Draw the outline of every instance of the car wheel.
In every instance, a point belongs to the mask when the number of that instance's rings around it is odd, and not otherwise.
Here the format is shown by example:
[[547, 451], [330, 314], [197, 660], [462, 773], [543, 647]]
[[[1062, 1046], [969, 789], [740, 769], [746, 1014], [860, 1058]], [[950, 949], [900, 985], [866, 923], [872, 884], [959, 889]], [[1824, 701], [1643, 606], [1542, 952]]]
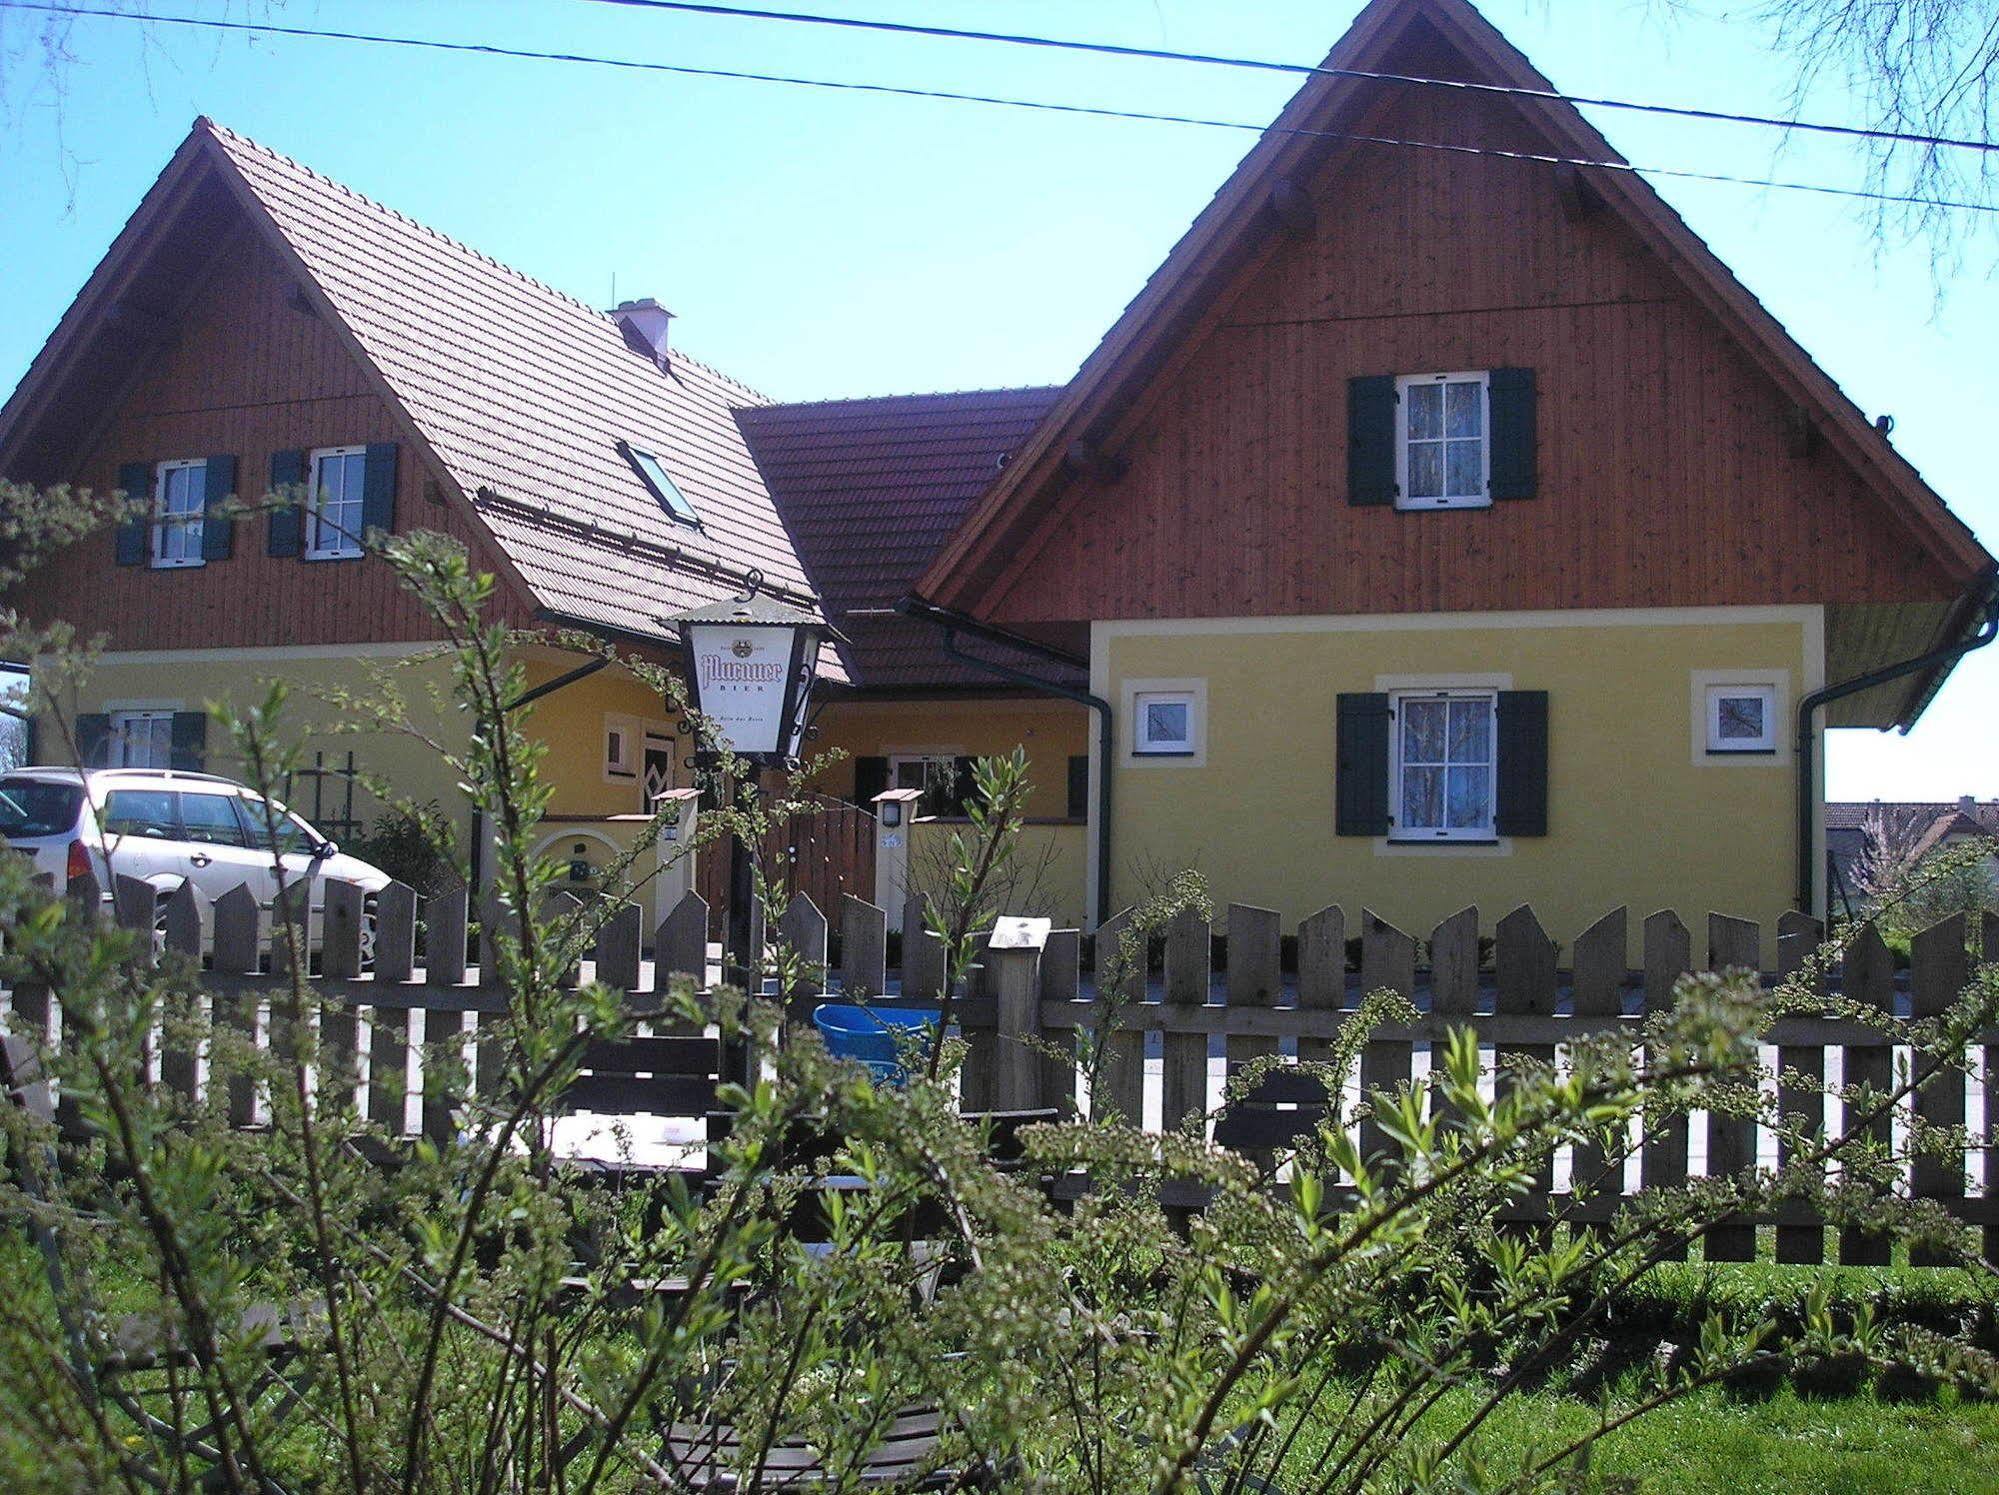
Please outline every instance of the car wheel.
[[378, 894], [368, 894], [364, 896], [360, 936], [360, 968], [363, 974], [372, 974], [375, 966], [379, 904]]

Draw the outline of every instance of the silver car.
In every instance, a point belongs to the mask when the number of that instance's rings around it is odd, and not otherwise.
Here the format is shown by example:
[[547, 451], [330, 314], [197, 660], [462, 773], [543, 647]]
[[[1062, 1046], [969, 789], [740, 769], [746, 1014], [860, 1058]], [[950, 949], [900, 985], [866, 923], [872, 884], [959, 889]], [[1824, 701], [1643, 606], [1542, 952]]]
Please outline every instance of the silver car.
[[[373, 865], [346, 854], [299, 816], [242, 785], [217, 776], [175, 770], [38, 768], [17, 769], [0, 777], [0, 837], [16, 851], [31, 856], [38, 872], [50, 874], [59, 893], [87, 870], [109, 897], [116, 876], [137, 877], [153, 885], [160, 906], [186, 881], [212, 901], [240, 885], [247, 886], [262, 908], [269, 909], [278, 892], [280, 867], [286, 887], [308, 885], [311, 942], [318, 944], [327, 878], [358, 883], [371, 903], [391, 879]], [[267, 822], [267, 806], [278, 828], [274, 838]]]

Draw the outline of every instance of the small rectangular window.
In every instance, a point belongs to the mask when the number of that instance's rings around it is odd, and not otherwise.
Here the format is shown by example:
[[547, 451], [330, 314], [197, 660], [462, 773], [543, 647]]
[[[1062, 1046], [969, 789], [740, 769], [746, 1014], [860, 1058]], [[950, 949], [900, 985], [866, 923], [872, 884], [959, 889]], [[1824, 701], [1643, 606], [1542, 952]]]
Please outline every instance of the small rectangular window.
[[618, 447], [665, 512], [677, 522], [701, 528], [701, 521], [692, 504], [665, 469], [659, 458], [648, 452], [637, 449], [627, 442], [619, 442]]
[[1488, 377], [1485, 371], [1400, 376], [1397, 380], [1397, 507], [1418, 509], [1486, 506], [1491, 504]]
[[169, 709], [146, 709], [114, 712], [110, 714], [105, 767], [166, 769], [172, 767], [172, 728], [174, 712]]
[[1138, 692], [1134, 697], [1134, 726], [1133, 751], [1140, 755], [1190, 756], [1194, 753], [1195, 705], [1192, 692]]
[[1392, 695], [1393, 838], [1416, 840], [1494, 840], [1494, 817], [1496, 773], [1496, 696], [1493, 692], [1427, 691]]
[[162, 462], [156, 472], [152, 540], [152, 566], [159, 568], [199, 566], [203, 564], [203, 536], [206, 489], [206, 460], [198, 459]]
[[307, 548], [307, 559], [341, 559], [358, 557], [362, 552], [366, 450], [362, 445], [315, 450], [310, 458]]
[[1707, 692], [1707, 751], [1712, 754], [1744, 753], [1753, 754], [1774, 754], [1777, 746], [1777, 692], [1773, 686], [1760, 684], [1741, 685], [1710, 685]]

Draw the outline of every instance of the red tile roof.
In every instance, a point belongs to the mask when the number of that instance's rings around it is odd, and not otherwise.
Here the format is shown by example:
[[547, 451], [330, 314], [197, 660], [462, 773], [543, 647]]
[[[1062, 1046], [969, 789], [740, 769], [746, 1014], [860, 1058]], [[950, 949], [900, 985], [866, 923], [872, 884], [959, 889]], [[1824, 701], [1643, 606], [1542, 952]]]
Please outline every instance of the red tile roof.
[[[490, 529], [543, 607], [566, 618], [656, 637], [656, 615], [727, 596], [744, 567], [758, 567], [775, 587], [802, 595], [810, 584], [731, 412], [763, 400], [757, 393], [676, 350], [668, 372], [627, 345], [614, 319], [232, 131], [203, 120], [196, 122], [271, 220]], [[699, 531], [670, 519], [615, 446], [619, 439], [656, 454], [704, 520]]]
[[1062, 391], [1048, 387], [752, 406], [738, 410], [736, 417], [830, 617], [852, 642], [844, 652], [850, 676], [867, 688], [994, 687], [994, 677], [954, 662], [943, 653], [934, 629], [907, 620], [865, 616], [890, 607], [905, 593], [1010, 456], [1032, 431]]

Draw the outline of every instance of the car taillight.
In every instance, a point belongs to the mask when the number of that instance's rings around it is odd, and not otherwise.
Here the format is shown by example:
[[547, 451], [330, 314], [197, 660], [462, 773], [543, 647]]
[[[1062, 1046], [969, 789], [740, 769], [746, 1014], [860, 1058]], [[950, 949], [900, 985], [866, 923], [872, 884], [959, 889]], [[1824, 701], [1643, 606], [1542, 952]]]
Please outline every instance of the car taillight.
[[74, 881], [92, 875], [92, 867], [88, 849], [81, 840], [73, 840], [68, 846], [66, 869], [66, 881]]

